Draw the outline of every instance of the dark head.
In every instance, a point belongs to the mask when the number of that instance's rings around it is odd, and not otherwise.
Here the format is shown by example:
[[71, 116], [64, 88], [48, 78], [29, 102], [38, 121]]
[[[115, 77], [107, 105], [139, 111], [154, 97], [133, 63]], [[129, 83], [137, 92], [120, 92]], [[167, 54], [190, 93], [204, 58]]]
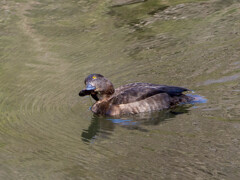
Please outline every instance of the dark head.
[[91, 95], [96, 101], [101, 100], [104, 98], [110, 97], [114, 92], [115, 91], [113, 85], [110, 81], [100, 74], [90, 74], [85, 80], [84, 82], [86, 86], [86, 88], [79, 92], [79, 96]]

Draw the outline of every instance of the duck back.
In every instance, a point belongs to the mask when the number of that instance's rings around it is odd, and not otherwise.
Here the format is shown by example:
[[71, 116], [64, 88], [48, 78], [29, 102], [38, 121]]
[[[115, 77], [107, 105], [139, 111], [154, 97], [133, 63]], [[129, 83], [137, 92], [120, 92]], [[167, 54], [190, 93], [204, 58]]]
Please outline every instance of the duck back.
[[172, 97], [177, 96], [181, 96], [184, 91], [188, 91], [188, 89], [180, 87], [173, 86], [159, 85], [147, 83], [132, 83], [120, 87], [116, 89], [113, 97], [112, 98], [112, 104], [116, 104], [114, 105], [121, 104], [125, 104], [134, 102], [144, 100], [149, 97], [151, 97], [158, 94], [165, 93]]
[[112, 107], [107, 110], [107, 114], [111, 115], [124, 114], [128, 113], [133, 114], [144, 112], [154, 111], [166, 109], [174, 106], [181, 103], [185, 103], [190, 102], [192, 98], [183, 94], [184, 91], [188, 91], [188, 89], [179, 87], [172, 86], [158, 85], [147, 83], [134, 83], [119, 87], [115, 91], [115, 93], [112, 97], [108, 102], [108, 105], [105, 104], [105, 107]]

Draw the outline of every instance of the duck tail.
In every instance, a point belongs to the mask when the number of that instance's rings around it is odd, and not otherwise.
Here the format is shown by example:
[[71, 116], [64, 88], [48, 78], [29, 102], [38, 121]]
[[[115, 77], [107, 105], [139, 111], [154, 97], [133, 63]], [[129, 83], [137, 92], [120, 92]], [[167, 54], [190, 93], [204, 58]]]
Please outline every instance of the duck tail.
[[193, 97], [187, 95], [181, 94], [183, 95], [177, 96], [172, 97], [171, 103], [171, 107], [172, 106], [183, 104], [191, 103], [194, 99]]

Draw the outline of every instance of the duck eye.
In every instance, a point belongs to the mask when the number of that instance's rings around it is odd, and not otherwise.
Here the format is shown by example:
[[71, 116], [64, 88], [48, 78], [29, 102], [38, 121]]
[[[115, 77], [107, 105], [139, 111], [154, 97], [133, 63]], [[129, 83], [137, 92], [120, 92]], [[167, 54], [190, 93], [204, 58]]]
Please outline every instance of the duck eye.
[[93, 76], [92, 79], [96, 79], [96, 76]]

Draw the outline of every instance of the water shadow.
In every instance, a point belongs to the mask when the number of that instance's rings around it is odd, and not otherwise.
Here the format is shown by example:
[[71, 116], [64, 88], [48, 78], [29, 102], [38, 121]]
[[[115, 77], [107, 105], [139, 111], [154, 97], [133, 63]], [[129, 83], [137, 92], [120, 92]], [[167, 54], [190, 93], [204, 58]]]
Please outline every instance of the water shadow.
[[188, 113], [189, 112], [189, 108], [193, 106], [188, 104], [189, 105], [185, 105], [179, 106], [173, 109], [160, 111], [161, 112], [142, 113], [134, 115], [127, 115], [120, 117], [122, 118], [105, 117], [94, 115], [93, 116], [91, 122], [91, 123], [88, 128], [89, 129], [84, 129], [81, 136], [83, 141], [93, 143], [96, 139], [97, 138], [109, 138], [116, 126], [120, 126], [130, 130], [137, 130], [141, 131], [146, 132], [149, 130], [145, 129], [143, 125], [157, 125], [162, 122], [176, 117], [176, 116], [181, 114]]

